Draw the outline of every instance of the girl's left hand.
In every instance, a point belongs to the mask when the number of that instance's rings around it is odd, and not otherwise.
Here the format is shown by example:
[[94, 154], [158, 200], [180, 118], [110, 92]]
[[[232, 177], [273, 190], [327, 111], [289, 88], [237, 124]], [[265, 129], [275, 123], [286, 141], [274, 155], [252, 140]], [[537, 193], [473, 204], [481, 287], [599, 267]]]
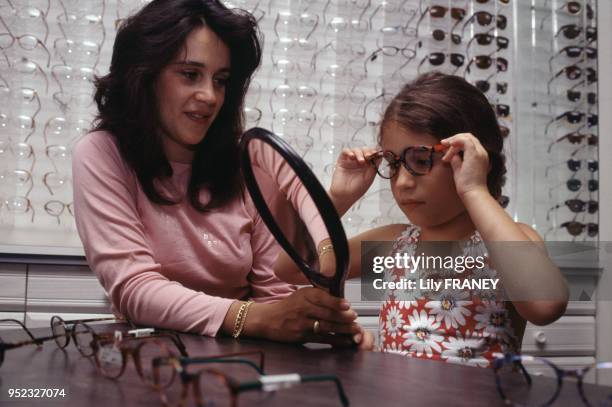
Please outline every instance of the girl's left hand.
[[360, 326], [360, 332], [354, 335], [354, 341], [358, 344], [358, 348], [361, 350], [373, 351], [375, 347], [375, 339], [372, 333]]
[[[442, 158], [443, 162], [449, 162], [453, 170], [454, 178], [458, 195], [463, 198], [469, 192], [482, 189], [487, 190], [487, 177], [489, 169], [489, 158], [487, 152], [476, 137], [470, 133], [460, 133], [440, 141], [442, 144], [449, 147]], [[458, 153], [463, 152], [463, 159]]]

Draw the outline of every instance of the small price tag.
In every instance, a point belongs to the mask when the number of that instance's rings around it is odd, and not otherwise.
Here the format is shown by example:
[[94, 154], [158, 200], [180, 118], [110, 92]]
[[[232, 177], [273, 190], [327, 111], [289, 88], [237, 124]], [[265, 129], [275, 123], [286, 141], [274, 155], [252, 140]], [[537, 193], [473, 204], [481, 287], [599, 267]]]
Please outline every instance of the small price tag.
[[136, 329], [127, 331], [129, 335], [132, 335], [137, 338], [140, 337], [146, 337], [150, 336], [155, 332], [155, 328], [144, 328], [140, 329]]
[[120, 350], [114, 345], [111, 347], [103, 347], [99, 350], [98, 355], [100, 361], [107, 364], [120, 365], [122, 364], [122, 355]]
[[280, 375], [262, 375], [259, 379], [262, 385], [262, 390], [268, 392], [289, 388], [301, 382], [301, 378], [299, 374], [284, 374]]

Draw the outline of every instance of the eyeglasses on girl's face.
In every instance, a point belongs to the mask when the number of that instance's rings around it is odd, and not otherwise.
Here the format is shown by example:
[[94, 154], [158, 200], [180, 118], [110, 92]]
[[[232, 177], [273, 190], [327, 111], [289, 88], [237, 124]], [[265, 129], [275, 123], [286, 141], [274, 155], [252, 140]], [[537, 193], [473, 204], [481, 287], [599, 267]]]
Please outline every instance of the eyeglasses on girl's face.
[[383, 179], [392, 179], [398, 172], [401, 164], [403, 164], [404, 168], [413, 175], [418, 176], [426, 175], [431, 171], [434, 161], [434, 156], [445, 151], [447, 147], [441, 144], [437, 144], [433, 146], [410, 146], [403, 150], [399, 156], [390, 151], [379, 151], [375, 153], [369, 158], [371, 163], [377, 167], [377, 172]]

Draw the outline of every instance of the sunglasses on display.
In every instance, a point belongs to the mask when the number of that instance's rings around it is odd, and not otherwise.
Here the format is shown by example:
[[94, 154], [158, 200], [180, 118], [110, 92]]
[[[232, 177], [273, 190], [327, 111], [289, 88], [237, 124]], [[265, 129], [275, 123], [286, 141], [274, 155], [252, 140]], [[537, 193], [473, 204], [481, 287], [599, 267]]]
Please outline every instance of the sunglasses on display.
[[[566, 14], [570, 16], [577, 16], [581, 14], [583, 10], [583, 6], [580, 2], [576, 1], [570, 1], [565, 3], [558, 7], [555, 11], [557, 13], [561, 12]], [[586, 4], [586, 15], [587, 19], [592, 20], [594, 17], [594, 11], [590, 4]], [[542, 30], [546, 21], [553, 16], [551, 14], [547, 14], [541, 21], [540, 25], [540, 29]], [[570, 35], [574, 33], [571, 31]]]
[[571, 65], [565, 67], [560, 70], [548, 81], [547, 86], [548, 94], [552, 93], [551, 92], [551, 88], [552, 82], [563, 75], [569, 80], [576, 80], [582, 77], [584, 71], [586, 71], [586, 76], [587, 84], [597, 82], [597, 71], [593, 68], [589, 67], [584, 70], [576, 65]]
[[385, 179], [391, 179], [398, 173], [399, 169], [402, 164], [407, 171], [413, 175], [420, 176], [428, 174], [431, 170], [433, 166], [435, 154], [443, 153], [448, 148], [440, 143], [433, 146], [412, 146], [408, 147], [398, 156], [390, 151], [379, 151], [373, 154], [369, 159], [371, 164], [376, 166], [378, 175]]
[[[575, 192], [579, 191], [582, 187], [583, 184], [581, 180], [576, 178], [571, 178], [565, 183], [569, 191]], [[598, 181], [594, 179], [588, 180], [587, 184], [589, 192], [594, 192], [598, 190]]]
[[[431, 17], [438, 18], [444, 18], [449, 10], [451, 18], [457, 21], [455, 25], [465, 18], [466, 10], [462, 8], [447, 7], [439, 5], [432, 5], [434, 6], [429, 6], [422, 12], [416, 25], [416, 31], [418, 37], [418, 31], [421, 23], [428, 13]], [[451, 33], [453, 30], [451, 28]]]
[[[475, 86], [483, 93], [487, 93], [491, 88], [491, 82], [487, 80], [478, 80], [475, 82]], [[508, 87], [508, 83], [506, 82], [496, 82], [495, 86], [497, 93], [502, 94], [502, 95], [507, 93]]]
[[509, 197], [505, 195], [501, 195], [499, 199], [498, 200], [499, 204], [504, 208], [507, 208], [508, 204], [509, 206], [510, 199]]
[[586, 81], [581, 81], [567, 90], [566, 93], [567, 99], [572, 102], [582, 102], [586, 95], [586, 100], [589, 105], [593, 105], [597, 104], [597, 96], [596, 92], [587, 92], [577, 91], [576, 88], [580, 86], [584, 86]]
[[573, 132], [564, 135], [556, 140], [550, 144], [548, 148], [548, 152], [550, 152], [553, 145], [562, 142], [566, 140], [572, 144], [579, 144], [586, 139], [589, 146], [598, 146], [598, 136], [594, 134], [586, 134], [577, 132]]
[[[561, 33], [567, 39], [575, 39], [583, 32], [583, 27], [575, 24], [566, 24], [559, 28], [559, 29], [555, 35], [557, 38]], [[587, 42], [592, 42], [597, 40], [597, 31], [596, 27], [588, 26], [584, 29]]]
[[481, 26], [490, 26], [495, 19], [497, 29], [503, 30], [506, 29], [508, 21], [506, 16], [501, 14], [494, 15], [486, 11], [478, 11], [471, 16], [464, 24], [462, 30], [462, 36], [464, 36], [465, 30], [470, 23], [474, 21], [478, 23]]
[[510, 116], [510, 106], [506, 104], [495, 104], [491, 106], [493, 106], [497, 116], [506, 118]]
[[492, 57], [489, 55], [479, 55], [473, 57], [466, 68], [466, 74], [471, 71], [471, 66], [474, 65], [479, 69], [486, 70], [490, 68], [494, 65], [496, 66], [498, 72], [507, 72], [509, 64], [507, 59], [502, 57]]
[[453, 33], [449, 34], [445, 31], [440, 29], [434, 29], [431, 33], [432, 36], [434, 40], [439, 41], [441, 42], [445, 40], [447, 36], [451, 36], [450, 37], [451, 42], [457, 45], [458, 45], [462, 42], [462, 38], [460, 35], [456, 34]]
[[567, 200], [562, 204], [558, 204], [550, 208], [547, 212], [546, 220], [549, 221], [551, 212], [563, 207], [567, 206], [570, 211], [574, 213], [581, 213], [586, 211], [590, 214], [595, 214], [598, 210], [598, 201], [593, 200], [589, 200], [585, 201], [577, 198]]
[[[567, 164], [567, 167], [570, 171], [575, 172], [579, 171], [582, 167], [583, 160], [580, 160], [571, 158], [566, 161], [557, 164], [553, 164], [546, 167], [545, 172], [545, 177], [547, 177], [549, 169], [556, 167], [560, 165]], [[598, 160], [586, 160], [587, 168], [589, 172], [594, 172], [598, 171]]]
[[560, 120], [563, 120], [572, 125], [581, 124], [586, 117], [587, 125], [589, 127], [593, 127], [598, 125], [598, 115], [596, 114], [580, 112], [580, 111], [573, 110], [564, 112], [548, 122], [545, 128], [545, 134], [547, 134], [550, 126], [554, 123]]
[[565, 228], [570, 235], [574, 236], [578, 236], [582, 234], [586, 228], [587, 235], [590, 237], [594, 237], [598, 235], [598, 224], [593, 222], [585, 223], [580, 222], [576, 221], [568, 221], [570, 222], [565, 222], [560, 225], [561, 228]]
[[498, 51], [503, 49], [507, 49], [509, 45], [509, 39], [504, 36], [495, 35], [488, 33], [478, 33], [473, 36], [467, 44], [466, 50], [469, 50], [471, 45], [475, 41], [478, 45], [485, 46], [491, 45], [495, 41]]
[[429, 62], [432, 66], [439, 66], [443, 65], [446, 61], [447, 57], [451, 64], [457, 68], [463, 66], [465, 61], [465, 56], [461, 54], [455, 53], [446, 54], [442, 52], [434, 52], [425, 56], [420, 63], [417, 68], [417, 72], [420, 72], [421, 67], [425, 62]]
[[[561, 11], [571, 15], [576, 15], [580, 14], [583, 10], [583, 3], [576, 1], [570, 1], [566, 3], [559, 7], [558, 11]], [[594, 11], [590, 4], [586, 3], [587, 19], [594, 19]]]

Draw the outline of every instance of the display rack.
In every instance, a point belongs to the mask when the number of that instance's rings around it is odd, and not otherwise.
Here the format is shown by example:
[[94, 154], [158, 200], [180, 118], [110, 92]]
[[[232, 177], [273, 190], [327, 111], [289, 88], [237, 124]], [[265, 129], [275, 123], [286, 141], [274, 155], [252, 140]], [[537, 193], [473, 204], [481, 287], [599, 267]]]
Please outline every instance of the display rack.
[[[597, 179], [597, 171], [588, 171], [597, 158], [597, 146], [587, 144], [596, 139], [598, 126], [588, 126], [588, 115], [597, 114], [597, 82], [579, 83], [589, 75], [596, 75], [596, 1], [518, 0], [339, 0], [317, 1], [278, 0], [266, 1], [241, 0], [225, 3], [254, 13], [264, 34], [264, 59], [247, 96], [245, 114], [247, 126], [267, 127], [283, 137], [301, 154], [325, 186], [329, 185], [337, 156], [344, 146], [375, 145], [381, 112], [400, 87], [421, 73], [434, 69], [459, 75], [480, 86], [496, 109], [500, 123], [509, 130], [505, 142], [508, 171], [504, 193], [509, 199], [508, 212], [516, 219], [533, 225], [542, 235], [555, 240], [597, 239], [597, 235], [589, 236], [590, 224], [597, 224], [598, 212], [589, 213], [589, 201], [597, 202], [597, 191], [587, 190]], [[82, 255], [72, 211], [70, 151], [75, 141], [90, 128], [95, 109], [91, 98], [93, 77], [107, 73], [116, 29], [123, 19], [147, 1], [3, 0], [0, 6], [0, 158], [0, 252]], [[406, 221], [392, 199], [388, 183], [377, 179], [371, 189], [342, 219], [348, 235], [388, 222]], [[581, 78], [568, 80], [565, 72], [551, 81], [560, 70], [572, 64], [580, 68]], [[572, 145], [567, 139], [554, 142], [569, 132], [593, 134]], [[548, 123], [565, 111], [577, 111], [576, 125], [562, 119]], [[567, 192], [567, 179], [580, 180], [579, 191]], [[565, 97], [569, 89], [586, 96], [574, 103]], [[568, 169], [567, 159], [581, 160], [582, 168], [573, 172]], [[578, 47], [578, 57], [558, 54], [567, 46]], [[565, 205], [566, 200], [586, 201], [583, 212], [578, 201]], [[576, 34], [570, 29], [560, 28], [574, 23]], [[586, 224], [564, 227], [564, 222]], [[567, 233], [582, 229], [576, 236]]]

